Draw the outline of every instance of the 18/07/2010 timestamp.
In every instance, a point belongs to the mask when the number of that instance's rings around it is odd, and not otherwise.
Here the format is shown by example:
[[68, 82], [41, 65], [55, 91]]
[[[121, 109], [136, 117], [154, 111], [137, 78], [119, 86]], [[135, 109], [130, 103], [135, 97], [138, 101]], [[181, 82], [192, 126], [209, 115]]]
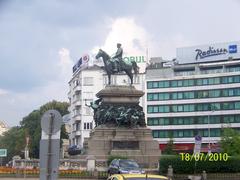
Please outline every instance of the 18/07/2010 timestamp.
[[207, 154], [201, 153], [192, 154], [188, 153], [179, 153], [180, 157], [182, 161], [210, 161], [214, 162], [219, 161], [227, 161], [229, 157], [230, 156], [226, 153], [211, 153]]

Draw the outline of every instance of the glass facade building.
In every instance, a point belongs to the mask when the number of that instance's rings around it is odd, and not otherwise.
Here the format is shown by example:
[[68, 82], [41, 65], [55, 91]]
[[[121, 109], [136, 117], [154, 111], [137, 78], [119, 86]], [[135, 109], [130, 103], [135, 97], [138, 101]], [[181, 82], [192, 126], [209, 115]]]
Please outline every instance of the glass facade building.
[[158, 65], [151, 64], [146, 70], [146, 93], [147, 109], [146, 107], [147, 124], [152, 130], [154, 138], [159, 141], [160, 147], [164, 147], [171, 138], [173, 138], [175, 144], [180, 146], [184, 145], [186, 146], [185, 150], [193, 150], [188, 148], [188, 146], [192, 148], [195, 141], [194, 138], [197, 135], [202, 135], [202, 144], [217, 144], [220, 138], [223, 128], [230, 127], [240, 131], [240, 60], [226, 59], [228, 60], [214, 61], [210, 61], [206, 63], [200, 63], [176, 64], [166, 68], [161, 61]]

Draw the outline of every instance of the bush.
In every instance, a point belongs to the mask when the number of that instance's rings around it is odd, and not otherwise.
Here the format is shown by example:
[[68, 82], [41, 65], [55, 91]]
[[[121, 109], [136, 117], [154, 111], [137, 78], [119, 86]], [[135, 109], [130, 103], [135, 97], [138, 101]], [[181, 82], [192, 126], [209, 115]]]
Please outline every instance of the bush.
[[121, 156], [113, 155], [114, 156], [109, 156], [107, 162], [108, 167], [109, 166], [112, 160], [115, 159], [129, 159], [125, 156]]
[[163, 155], [160, 157], [159, 166], [159, 170], [160, 174], [167, 173], [168, 165], [172, 165], [175, 174], [190, 174], [194, 173], [194, 169], [196, 173], [200, 173], [204, 170], [209, 173], [229, 173], [240, 172], [240, 157], [234, 156], [228, 158], [227, 161], [210, 161], [207, 159], [203, 159], [195, 162], [194, 159], [190, 161], [185, 161], [181, 159], [180, 155]]

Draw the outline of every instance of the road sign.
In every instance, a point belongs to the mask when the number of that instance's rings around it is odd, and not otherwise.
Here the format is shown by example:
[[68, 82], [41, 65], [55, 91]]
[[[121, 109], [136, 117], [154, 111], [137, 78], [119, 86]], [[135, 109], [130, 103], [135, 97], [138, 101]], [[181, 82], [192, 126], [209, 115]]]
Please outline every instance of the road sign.
[[59, 155], [60, 147], [60, 131], [62, 123], [62, 117], [60, 113], [58, 111], [54, 110], [47, 110], [49, 111], [45, 112], [41, 119], [42, 134], [42, 138], [40, 141], [40, 180], [56, 180], [58, 176]]
[[194, 150], [194, 154], [199, 153], [201, 152], [201, 148], [202, 138], [200, 135], [196, 135], [195, 138], [195, 143]]
[[0, 149], [0, 157], [6, 157], [7, 155], [7, 149]]
[[[42, 129], [46, 134], [50, 134], [50, 130], [52, 134], [53, 134], [60, 130], [62, 123], [62, 117], [60, 113], [58, 111], [54, 110], [49, 110], [45, 112], [41, 119], [41, 125]], [[51, 122], [51, 117], [52, 119], [52, 125]]]

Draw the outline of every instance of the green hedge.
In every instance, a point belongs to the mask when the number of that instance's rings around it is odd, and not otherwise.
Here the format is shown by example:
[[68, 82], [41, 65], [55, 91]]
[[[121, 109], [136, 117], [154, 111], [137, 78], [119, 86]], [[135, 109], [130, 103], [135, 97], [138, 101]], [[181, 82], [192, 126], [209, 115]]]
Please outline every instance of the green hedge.
[[190, 174], [194, 173], [194, 169], [196, 173], [200, 173], [204, 170], [208, 173], [220, 173], [220, 172], [224, 173], [228, 173], [240, 172], [240, 157], [230, 157], [225, 161], [209, 161], [208, 159], [200, 161], [200, 160], [196, 162], [196, 165], [194, 160], [188, 161], [183, 161], [180, 156], [181, 155], [163, 155], [160, 157], [159, 166], [159, 170], [160, 174], [167, 173], [168, 165], [172, 165], [175, 174]]

